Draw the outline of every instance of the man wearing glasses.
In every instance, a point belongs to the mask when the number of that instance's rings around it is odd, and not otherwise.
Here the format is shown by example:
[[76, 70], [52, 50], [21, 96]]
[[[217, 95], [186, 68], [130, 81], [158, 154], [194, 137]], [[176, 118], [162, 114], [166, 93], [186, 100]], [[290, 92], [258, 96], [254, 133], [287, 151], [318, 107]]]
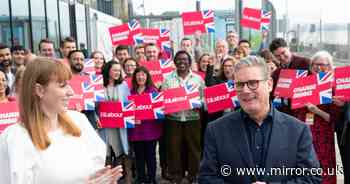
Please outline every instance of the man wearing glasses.
[[294, 118], [277, 110], [270, 105], [269, 95], [272, 90], [273, 82], [269, 75], [268, 67], [264, 61], [254, 56], [248, 56], [235, 65], [235, 86], [237, 93], [238, 99], [242, 108], [240, 112], [234, 112], [223, 117], [209, 124], [205, 136], [205, 144], [202, 161], [200, 166], [199, 183], [202, 184], [211, 183], [215, 184], [232, 183], [247, 184], [288, 183], [320, 183], [321, 177], [312, 171], [319, 169], [319, 163], [317, 159], [312, 145], [311, 132], [305, 124]]

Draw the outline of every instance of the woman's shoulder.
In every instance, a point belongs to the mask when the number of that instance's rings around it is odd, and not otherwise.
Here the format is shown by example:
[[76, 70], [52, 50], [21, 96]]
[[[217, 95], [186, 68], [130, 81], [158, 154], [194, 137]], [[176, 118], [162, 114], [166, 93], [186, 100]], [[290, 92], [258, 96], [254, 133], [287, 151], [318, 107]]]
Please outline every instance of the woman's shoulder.
[[19, 123], [15, 123], [15, 124], [9, 126], [2, 132], [1, 136], [3, 140], [9, 141], [13, 142], [11, 141], [19, 140], [24, 138], [28, 138], [29, 136], [29, 135], [24, 127]]
[[90, 124], [89, 123], [89, 122], [86, 116], [82, 113], [77, 111], [69, 110], [65, 112], [67, 113], [67, 114], [77, 126], [81, 128], [85, 126], [86, 123]]

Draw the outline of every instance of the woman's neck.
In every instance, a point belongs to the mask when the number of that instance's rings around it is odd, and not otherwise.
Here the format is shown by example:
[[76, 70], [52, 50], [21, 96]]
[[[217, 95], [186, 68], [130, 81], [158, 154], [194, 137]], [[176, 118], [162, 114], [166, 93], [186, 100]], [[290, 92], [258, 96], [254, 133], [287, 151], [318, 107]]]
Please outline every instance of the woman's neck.
[[108, 83], [108, 86], [114, 86], [114, 80], [112, 79], [110, 79]]
[[0, 95], [0, 103], [3, 103], [8, 102], [8, 98], [4, 95]]
[[146, 86], [142, 85], [144, 86], [139, 86], [137, 89], [137, 91], [140, 95], [143, 91], [144, 93], [144, 91], [146, 88]]
[[54, 112], [51, 112], [48, 110], [49, 108], [42, 107], [41, 109], [43, 109], [43, 113], [45, 114], [46, 119], [44, 119], [48, 122], [46, 122], [48, 126], [47, 127], [48, 131], [53, 131], [57, 130], [59, 126], [58, 119], [58, 113]]

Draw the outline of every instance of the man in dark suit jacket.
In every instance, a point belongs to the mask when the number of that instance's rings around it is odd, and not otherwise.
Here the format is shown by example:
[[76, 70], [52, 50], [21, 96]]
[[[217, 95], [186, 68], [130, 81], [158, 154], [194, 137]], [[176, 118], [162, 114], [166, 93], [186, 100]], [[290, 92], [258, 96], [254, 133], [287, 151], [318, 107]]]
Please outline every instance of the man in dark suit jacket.
[[[309, 70], [310, 64], [310, 59], [301, 56], [295, 55], [297, 54], [292, 53], [287, 45], [287, 42], [282, 38], [275, 38], [271, 43], [269, 47], [270, 50], [273, 54], [279, 61], [280, 65], [277, 70], [274, 71], [272, 75], [273, 82], [274, 82], [272, 94], [273, 94], [275, 87], [276, 87], [279, 76], [282, 69], [292, 69], [305, 70]], [[290, 101], [287, 100], [289, 99], [282, 99], [283, 104], [282, 105], [279, 109], [283, 112], [290, 114], [291, 114]]]
[[235, 85], [238, 98], [242, 108], [240, 112], [234, 112], [215, 121], [209, 124], [206, 132], [203, 158], [200, 165], [199, 182], [201, 184], [211, 183], [216, 184], [228, 183], [237, 184], [251, 184], [284, 183], [288, 184], [295, 183], [321, 183], [321, 177], [315, 171], [320, 169], [312, 143], [311, 133], [307, 126], [298, 120], [271, 107], [269, 99], [269, 93], [271, 92], [273, 83], [270, 77], [266, 63], [262, 60], [253, 56], [249, 56], [238, 63], [235, 67]]

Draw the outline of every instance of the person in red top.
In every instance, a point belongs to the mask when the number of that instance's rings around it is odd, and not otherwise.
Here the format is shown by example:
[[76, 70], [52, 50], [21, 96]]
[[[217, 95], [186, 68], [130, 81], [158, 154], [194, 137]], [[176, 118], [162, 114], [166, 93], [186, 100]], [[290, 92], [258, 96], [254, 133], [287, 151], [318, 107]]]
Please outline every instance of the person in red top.
[[[300, 56], [297, 55], [291, 52], [288, 46], [286, 41], [282, 38], [275, 38], [271, 43], [269, 47], [269, 49], [278, 61], [279, 61], [280, 65], [272, 74], [273, 83], [273, 91], [270, 93], [273, 94], [280, 74], [281, 69], [292, 69], [305, 70], [309, 70], [310, 59]], [[286, 99], [282, 99], [283, 104], [282, 105], [279, 109], [279, 110], [288, 114], [291, 114], [290, 102]]]
[[[298, 119], [309, 124], [312, 133], [314, 149], [315, 149], [316, 153], [325, 174], [322, 177], [322, 184], [336, 184], [336, 162], [334, 136], [334, 132], [335, 122], [337, 118], [340, 114], [340, 109], [335, 104], [319, 105], [314, 105], [310, 103], [306, 103], [304, 108], [292, 110], [292, 114]], [[327, 52], [321, 51], [312, 56], [311, 61], [310, 70], [311, 74], [316, 74], [320, 72], [333, 72], [333, 63], [331, 55]], [[329, 175], [325, 173], [329, 171]]]
[[[161, 137], [162, 133], [162, 123], [159, 123], [155, 120], [143, 120], [133, 128], [128, 130], [128, 139], [132, 142], [135, 153], [136, 160], [137, 180], [138, 183], [150, 183], [155, 184], [156, 170], [156, 146], [157, 140]], [[157, 92], [157, 89], [152, 82], [150, 73], [146, 68], [141, 66], [136, 69], [132, 77], [132, 86], [131, 95], [147, 94], [148, 93]], [[147, 169], [147, 176], [145, 173], [145, 165]]]

